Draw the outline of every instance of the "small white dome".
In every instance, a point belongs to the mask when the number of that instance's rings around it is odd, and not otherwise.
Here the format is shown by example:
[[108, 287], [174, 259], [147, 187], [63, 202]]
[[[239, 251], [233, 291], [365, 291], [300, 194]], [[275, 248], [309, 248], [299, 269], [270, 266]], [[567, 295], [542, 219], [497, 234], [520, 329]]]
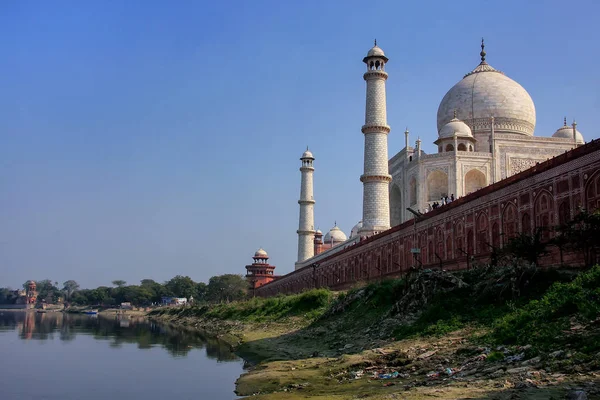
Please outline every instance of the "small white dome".
[[317, 229], [315, 233], [315, 234], [322, 235], [322, 231], [319, 229]]
[[308, 148], [307, 149], [302, 155], [301, 159], [314, 159], [312, 152], [309, 151]]
[[343, 242], [347, 240], [347, 237], [341, 229], [336, 225], [325, 235], [324, 239], [324, 243], [330, 243], [333, 241], [334, 244]]
[[439, 134], [439, 138], [452, 138], [456, 132], [457, 137], [473, 137], [472, 132], [470, 128], [467, 124], [460, 120], [455, 117], [447, 123], [440, 129]]
[[[572, 126], [568, 126], [565, 121], [565, 124], [554, 133], [552, 137], [557, 138], [563, 138], [572, 140], [573, 138], [573, 130]], [[576, 143], [580, 144], [584, 144], [585, 142], [582, 134], [577, 130], [576, 131]]]
[[379, 47], [376, 45], [368, 51], [367, 56], [368, 57], [385, 57], [384, 51]]
[[351, 231], [350, 238], [352, 238], [358, 236], [358, 232], [363, 226], [363, 221], [361, 220], [353, 227]]
[[267, 253], [264, 249], [260, 248], [255, 252], [254, 258], [268, 258], [268, 254]]

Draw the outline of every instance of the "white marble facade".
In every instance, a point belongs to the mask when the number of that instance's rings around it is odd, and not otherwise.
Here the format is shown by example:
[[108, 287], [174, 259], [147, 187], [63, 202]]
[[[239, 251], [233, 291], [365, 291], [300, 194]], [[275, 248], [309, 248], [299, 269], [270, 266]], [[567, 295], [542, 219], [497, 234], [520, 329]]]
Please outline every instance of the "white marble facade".
[[409, 146], [409, 133], [405, 132], [406, 138], [405, 147], [389, 160], [389, 172], [392, 178], [389, 189], [391, 227], [412, 218], [412, 214], [406, 208], [410, 208], [424, 212], [434, 202], [445, 196], [462, 197], [481, 188], [520, 172], [583, 143], [583, 136], [576, 129], [576, 124], [568, 126], [566, 122], [550, 137], [534, 137], [536, 115], [533, 100], [522, 86], [488, 64], [485, 59], [486, 55], [482, 41], [481, 63], [446, 93], [439, 106], [437, 116], [438, 138], [434, 143], [438, 146], [438, 153], [424, 154], [418, 140], [415, 147]]

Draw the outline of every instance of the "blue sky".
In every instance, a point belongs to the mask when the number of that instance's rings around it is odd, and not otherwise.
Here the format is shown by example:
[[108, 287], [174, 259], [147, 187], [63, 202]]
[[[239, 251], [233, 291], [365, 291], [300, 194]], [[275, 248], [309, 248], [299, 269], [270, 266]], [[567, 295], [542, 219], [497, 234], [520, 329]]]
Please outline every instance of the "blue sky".
[[537, 113], [536, 136], [550, 136], [562, 123], [563, 116], [576, 119], [586, 140], [599, 137], [600, 80], [598, 52], [600, 3], [592, 1], [414, 2], [386, 1], [221, 1], [132, 1], [33, 1], [4, 2], [0, 7], [1, 60], [0, 65], [0, 286], [18, 286], [27, 279], [77, 280], [84, 288], [105, 285], [118, 278], [134, 284], [147, 277], [161, 282], [181, 273], [203, 282], [216, 273], [242, 273], [259, 245], [267, 249], [278, 274], [292, 271], [297, 251], [297, 238], [300, 156], [308, 144], [315, 155], [315, 224], [326, 232], [336, 220], [345, 233], [361, 218], [361, 187], [364, 104], [363, 58], [375, 38], [388, 56], [388, 112], [390, 157], [403, 147], [405, 126], [411, 130], [411, 143], [420, 135], [426, 152], [434, 152], [437, 107], [445, 92], [479, 63], [480, 37], [485, 37], [489, 63], [523, 85], [535, 101]]

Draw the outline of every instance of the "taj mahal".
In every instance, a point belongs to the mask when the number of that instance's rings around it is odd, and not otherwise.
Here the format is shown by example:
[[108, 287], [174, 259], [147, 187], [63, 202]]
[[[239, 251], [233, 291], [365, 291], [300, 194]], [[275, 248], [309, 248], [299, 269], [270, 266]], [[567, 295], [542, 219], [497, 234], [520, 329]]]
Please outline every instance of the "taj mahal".
[[[388, 135], [391, 130], [387, 123], [386, 88], [388, 58], [382, 48], [375, 44], [362, 60], [366, 67], [363, 77], [366, 82], [366, 99], [365, 122], [361, 129], [364, 139], [364, 170], [360, 177], [363, 187], [362, 219], [351, 231], [349, 237], [336, 225], [325, 234], [315, 229], [313, 179], [315, 157], [308, 148], [301, 156], [301, 186], [299, 203], [298, 254], [295, 270], [301, 269], [369, 237], [387, 230], [413, 218], [412, 210], [423, 214], [444, 198], [457, 199], [519, 173], [539, 163], [578, 147], [585, 143], [575, 121], [567, 125], [566, 117], [556, 131], [545, 136], [535, 136], [536, 112], [533, 100], [524, 87], [487, 63], [484, 43], [482, 39], [479, 64], [463, 76], [442, 98], [437, 111], [437, 153], [427, 154], [422, 150], [420, 138], [411, 146], [408, 128], [405, 132], [404, 148], [390, 158], [388, 152]], [[261, 284], [267, 283], [276, 277], [271, 268]], [[267, 254], [262, 248], [254, 255], [266, 261]]]

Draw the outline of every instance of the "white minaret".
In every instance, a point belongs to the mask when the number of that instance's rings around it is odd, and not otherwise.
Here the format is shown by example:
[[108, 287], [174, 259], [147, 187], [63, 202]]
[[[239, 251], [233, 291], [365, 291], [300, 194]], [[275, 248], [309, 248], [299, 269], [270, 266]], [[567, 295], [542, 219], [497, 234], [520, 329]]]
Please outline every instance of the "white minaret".
[[374, 46], [363, 60], [367, 67], [367, 71], [363, 76], [366, 82], [366, 104], [365, 123], [361, 129], [365, 139], [364, 156], [364, 172], [360, 179], [363, 184], [363, 227], [359, 230], [360, 235], [368, 236], [386, 230], [390, 228], [389, 200], [389, 184], [391, 180], [388, 167], [388, 149], [387, 138], [390, 128], [387, 124], [386, 97], [385, 83], [388, 76], [384, 69], [388, 60], [382, 49], [378, 47], [376, 40]]
[[315, 201], [313, 195], [313, 177], [314, 169], [313, 164], [314, 158], [308, 147], [300, 159], [302, 163], [300, 170], [301, 172], [301, 186], [300, 199], [298, 202], [300, 206], [299, 227], [297, 231], [298, 235], [298, 263], [314, 256], [314, 237], [315, 233], [314, 226], [314, 207]]

